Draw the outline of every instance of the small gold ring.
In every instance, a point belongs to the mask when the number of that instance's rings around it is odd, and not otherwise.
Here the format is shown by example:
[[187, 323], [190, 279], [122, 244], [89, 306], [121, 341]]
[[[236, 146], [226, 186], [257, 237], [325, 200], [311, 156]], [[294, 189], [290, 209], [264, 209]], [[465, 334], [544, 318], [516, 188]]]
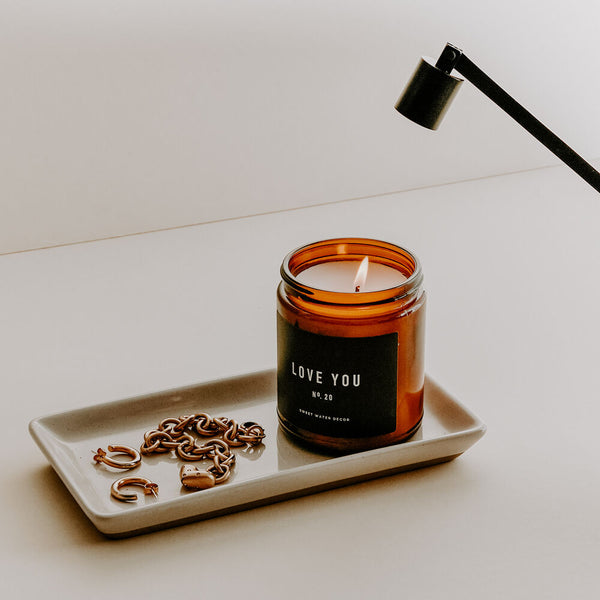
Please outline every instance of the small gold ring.
[[108, 457], [106, 451], [99, 447], [93, 459], [98, 463], [103, 463], [114, 468], [121, 469], [133, 469], [141, 464], [141, 454], [136, 449], [125, 446], [108, 445], [108, 452], [114, 452], [130, 456], [132, 460], [128, 461], [117, 461], [112, 458]]
[[121, 493], [120, 488], [125, 486], [134, 485], [143, 487], [144, 494], [147, 495], [152, 494], [156, 499], [158, 496], [158, 484], [155, 483], [147, 479], [140, 477], [125, 477], [114, 482], [111, 487], [111, 495], [116, 499], [125, 502], [132, 502], [137, 501], [138, 498], [136, 494], [132, 493]]

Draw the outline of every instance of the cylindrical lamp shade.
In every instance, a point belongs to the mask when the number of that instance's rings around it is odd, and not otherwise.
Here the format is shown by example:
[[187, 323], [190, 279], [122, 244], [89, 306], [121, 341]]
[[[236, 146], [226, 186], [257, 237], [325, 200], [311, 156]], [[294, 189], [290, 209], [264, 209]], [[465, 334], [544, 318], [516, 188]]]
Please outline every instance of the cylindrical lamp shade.
[[463, 80], [446, 73], [435, 66], [429, 58], [422, 58], [395, 106], [396, 110], [411, 120], [418, 124], [433, 130], [437, 129], [443, 118], [452, 100], [456, 94]]

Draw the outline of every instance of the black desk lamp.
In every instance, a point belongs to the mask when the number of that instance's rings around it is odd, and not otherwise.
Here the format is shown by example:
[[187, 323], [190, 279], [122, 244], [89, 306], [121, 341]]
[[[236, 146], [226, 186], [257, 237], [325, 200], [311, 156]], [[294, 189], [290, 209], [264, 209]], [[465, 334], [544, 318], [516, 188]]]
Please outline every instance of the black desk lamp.
[[453, 69], [461, 74], [507, 113], [594, 188], [600, 192], [600, 173], [575, 152], [516, 101], [482, 71], [460, 50], [460, 49], [448, 43], [434, 65], [423, 57], [396, 105], [396, 109], [402, 114], [416, 123], [433, 130], [437, 128], [463, 80], [451, 75]]

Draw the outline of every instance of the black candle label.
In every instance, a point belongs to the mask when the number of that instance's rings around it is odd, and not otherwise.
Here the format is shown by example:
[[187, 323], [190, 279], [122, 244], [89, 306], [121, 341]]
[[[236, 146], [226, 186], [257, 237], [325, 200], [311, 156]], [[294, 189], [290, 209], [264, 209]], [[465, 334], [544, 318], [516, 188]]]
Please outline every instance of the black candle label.
[[392, 333], [379, 336], [355, 338], [325, 336], [304, 331], [290, 324], [277, 313], [278, 341], [278, 411], [283, 418], [298, 427], [313, 433], [335, 437], [357, 438], [375, 436], [393, 432], [396, 427], [398, 333]]

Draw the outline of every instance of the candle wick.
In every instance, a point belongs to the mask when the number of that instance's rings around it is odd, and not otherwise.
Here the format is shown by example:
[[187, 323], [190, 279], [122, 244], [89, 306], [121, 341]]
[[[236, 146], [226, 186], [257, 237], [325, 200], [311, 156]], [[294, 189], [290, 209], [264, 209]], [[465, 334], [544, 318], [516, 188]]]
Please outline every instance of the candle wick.
[[360, 292], [360, 285], [356, 285], [355, 288], [355, 292]]

